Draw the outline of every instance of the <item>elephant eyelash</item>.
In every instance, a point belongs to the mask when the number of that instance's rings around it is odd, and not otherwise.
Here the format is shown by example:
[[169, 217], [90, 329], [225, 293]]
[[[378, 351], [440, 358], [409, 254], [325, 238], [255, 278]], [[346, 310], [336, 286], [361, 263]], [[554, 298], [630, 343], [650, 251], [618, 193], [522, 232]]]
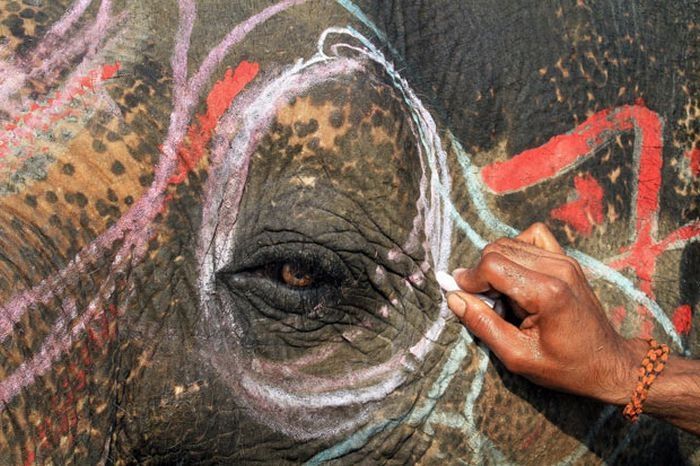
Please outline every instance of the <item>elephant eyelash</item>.
[[265, 277], [283, 284], [283, 278], [286, 266], [293, 270], [306, 272], [313, 280], [317, 284], [339, 285], [346, 280], [348, 273], [347, 268], [337, 255], [327, 248], [313, 244], [296, 243], [270, 246], [260, 249], [240, 262], [237, 266], [230, 265], [218, 273], [225, 274], [247, 274]]
[[297, 260], [270, 263], [251, 272], [256, 273], [269, 279], [277, 282], [284, 286], [292, 289], [305, 290], [316, 288], [323, 285], [327, 282], [332, 280], [314, 265], [310, 265]]
[[[318, 310], [329, 307], [338, 302], [340, 295], [340, 289], [346, 278], [344, 267], [332, 253], [324, 248], [306, 247], [296, 247], [292, 248], [288, 245], [276, 247], [269, 247], [255, 253], [241, 266], [234, 270], [224, 270], [219, 273], [220, 277], [230, 288], [247, 293], [253, 293], [274, 308], [293, 313], [318, 316]], [[301, 281], [289, 283], [290, 274], [295, 272], [300, 275], [295, 277]]]

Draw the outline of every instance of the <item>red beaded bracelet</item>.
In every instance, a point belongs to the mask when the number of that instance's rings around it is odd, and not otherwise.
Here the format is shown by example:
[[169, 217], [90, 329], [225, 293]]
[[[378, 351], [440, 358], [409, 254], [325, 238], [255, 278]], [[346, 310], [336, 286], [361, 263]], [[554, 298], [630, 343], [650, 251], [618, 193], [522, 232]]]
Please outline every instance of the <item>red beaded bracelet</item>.
[[670, 351], [668, 346], [664, 344], [659, 344], [655, 339], [648, 340], [650, 347], [643, 360], [640, 367], [638, 383], [633, 393], [630, 401], [625, 407], [622, 415], [632, 422], [636, 422], [643, 409], [643, 404], [647, 397], [649, 389], [652, 384], [663, 370], [668, 360]]

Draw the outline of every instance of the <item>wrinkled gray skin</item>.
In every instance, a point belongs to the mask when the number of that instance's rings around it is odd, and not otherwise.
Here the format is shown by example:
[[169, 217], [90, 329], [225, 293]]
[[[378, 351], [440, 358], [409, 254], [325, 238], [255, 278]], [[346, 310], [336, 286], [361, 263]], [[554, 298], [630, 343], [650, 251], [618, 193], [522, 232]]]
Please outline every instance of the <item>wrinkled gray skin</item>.
[[[512, 375], [478, 349], [456, 320], [448, 316], [435, 342], [426, 336], [440, 319], [442, 296], [434, 279], [437, 241], [424, 227], [431, 217], [420, 188], [430, 177], [409, 105], [382, 65], [349, 53], [363, 68], [338, 74], [285, 95], [271, 111], [249, 121], [260, 123], [240, 203], [236, 197], [237, 179], [219, 163], [209, 143], [202, 159], [180, 182], [169, 185], [167, 202], [150, 225], [146, 251], [116, 268], [119, 240], [60, 281], [43, 304], [28, 307], [1, 345], [0, 381], [40, 354], [59, 318], [80, 319], [65, 304], [72, 301], [79, 314], [100, 293], [102, 312], [74, 335], [65, 352], [8, 402], [0, 415], [0, 463], [79, 464], [280, 464], [331, 459], [340, 463], [596, 463], [675, 464], [700, 461], [697, 441], [662, 423], [647, 418], [634, 427], [598, 403], [544, 390]], [[537, 4], [501, 1], [361, 2], [357, 4], [387, 37], [391, 48], [334, 1], [312, 1], [275, 16], [229, 52], [211, 82], [244, 60], [260, 64], [260, 73], [233, 104], [237, 116], [286, 67], [313, 56], [323, 29], [350, 25], [382, 49], [437, 124], [452, 181], [451, 197], [464, 219], [487, 241], [499, 235], [479, 220], [447, 133], [451, 131], [479, 166], [506, 159], [574, 128], [595, 112], [640, 102], [663, 118], [663, 161], [659, 230], [666, 233], [698, 218], [698, 183], [686, 154], [698, 144], [698, 4], [679, 2], [541, 2]], [[0, 199], [0, 293], [5, 303], [68, 268], [76, 254], [118, 222], [150, 187], [173, 109], [172, 53], [178, 18], [174, 1], [118, 2], [114, 11], [127, 11], [120, 42], [104, 48], [104, 63], [121, 62], [119, 73], [105, 85], [118, 110], [88, 113], [50, 158], [2, 175], [7, 191]], [[493, 214], [517, 229], [544, 220], [562, 242], [601, 260], [617, 254], [634, 228], [632, 191], [639, 177], [633, 162], [634, 137], [628, 131], [576, 169], [527, 190], [485, 199]], [[651, 285], [658, 303], [669, 316], [683, 303], [695, 311], [690, 332], [681, 338], [691, 355], [698, 353], [698, 246], [693, 243], [660, 256]], [[190, 73], [232, 27], [271, 3], [209, 1], [198, 2], [189, 55]], [[8, 49], [24, 55], [69, 5], [0, 1]], [[548, 214], [554, 208], [576, 199], [574, 176], [591, 173], [604, 188], [603, 217], [587, 235]], [[670, 341], [662, 329], [642, 315], [627, 295], [603, 279], [593, 283], [612, 318], [621, 305], [628, 311], [619, 328], [628, 337], [650, 328], [659, 339]], [[447, 268], [474, 263], [480, 249], [453, 225]], [[49, 86], [27, 82], [22, 94], [40, 100], [66, 79], [66, 72]], [[247, 140], [237, 127], [225, 135], [233, 151]], [[643, 285], [630, 269], [625, 272], [638, 287]], [[207, 110], [203, 96], [196, 113]]]

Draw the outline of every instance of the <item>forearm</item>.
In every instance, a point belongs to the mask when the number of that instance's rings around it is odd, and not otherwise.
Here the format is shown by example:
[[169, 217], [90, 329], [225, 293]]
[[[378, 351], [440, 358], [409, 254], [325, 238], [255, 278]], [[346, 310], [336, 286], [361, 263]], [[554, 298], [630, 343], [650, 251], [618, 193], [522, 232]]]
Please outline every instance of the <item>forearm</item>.
[[700, 362], [677, 357], [671, 357], [665, 370], [654, 383], [650, 389], [644, 408], [646, 413], [665, 420], [694, 434], [700, 435]]
[[[700, 361], [687, 359], [677, 356], [671, 356], [665, 368], [649, 389], [647, 398], [643, 406], [644, 413], [664, 420], [696, 435], [700, 435]], [[625, 375], [620, 379], [626, 381], [619, 384], [620, 388], [613, 397], [605, 401], [624, 406], [629, 400], [637, 380], [639, 367], [641, 361], [649, 345], [643, 340], [630, 340], [629, 344], [631, 348], [629, 354], [634, 356], [627, 358]]]

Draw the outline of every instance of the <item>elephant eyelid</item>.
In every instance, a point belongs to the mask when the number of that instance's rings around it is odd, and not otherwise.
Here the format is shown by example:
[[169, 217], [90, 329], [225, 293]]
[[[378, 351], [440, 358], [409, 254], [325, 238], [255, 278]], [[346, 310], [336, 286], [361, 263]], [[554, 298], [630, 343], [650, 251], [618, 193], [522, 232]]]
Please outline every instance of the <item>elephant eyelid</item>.
[[[291, 314], [303, 314], [317, 318], [327, 314], [327, 308], [338, 302], [342, 293], [341, 288], [344, 281], [342, 270], [333, 260], [314, 254], [301, 253], [297, 250], [291, 252], [271, 247], [267, 253], [257, 255], [256, 261], [250, 263], [244, 268], [240, 268], [235, 271], [221, 271], [217, 273], [219, 279], [231, 291], [250, 296], [257, 296], [271, 308]], [[285, 279], [285, 266], [287, 275]], [[325, 308], [323, 313], [318, 313]]]
[[244, 247], [240, 249], [245, 250], [245, 254], [237, 255], [227, 264], [220, 268], [217, 272], [222, 273], [240, 273], [252, 270], [276, 263], [287, 263], [326, 273], [338, 278], [345, 278], [349, 273], [348, 264], [333, 250], [326, 246], [308, 242], [299, 242], [295, 241], [261, 246]]
[[328, 249], [320, 246], [296, 243], [264, 247], [253, 253], [242, 264], [231, 264], [218, 272], [221, 275], [255, 277], [272, 281], [293, 290], [303, 291], [326, 286], [339, 287], [348, 277], [346, 266], [335, 253]]
[[279, 283], [289, 288], [302, 290], [316, 288], [332, 281], [329, 276], [312, 264], [303, 263], [296, 260], [288, 260], [269, 263], [262, 266], [245, 272], [255, 275], [261, 276]]

